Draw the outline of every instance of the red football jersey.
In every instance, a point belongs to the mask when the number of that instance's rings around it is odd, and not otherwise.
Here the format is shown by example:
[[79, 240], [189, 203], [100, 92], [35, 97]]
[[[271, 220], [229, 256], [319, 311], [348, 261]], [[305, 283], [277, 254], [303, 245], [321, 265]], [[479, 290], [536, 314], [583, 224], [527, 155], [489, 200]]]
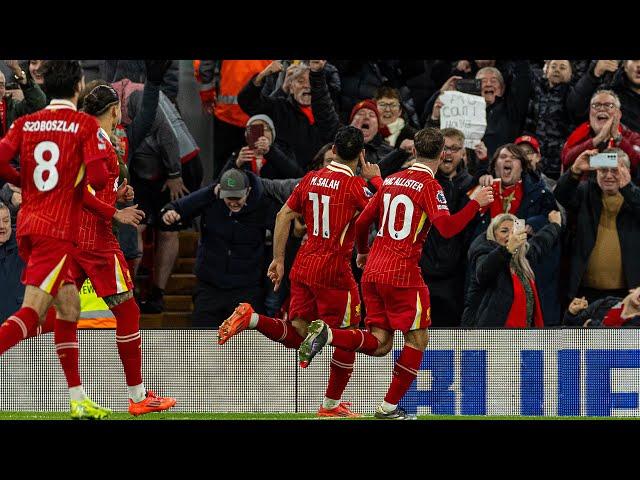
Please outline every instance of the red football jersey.
[[[376, 220], [379, 229], [366, 263], [361, 282], [372, 282], [400, 287], [416, 287], [425, 285], [418, 264], [426, 237], [433, 221], [438, 217], [450, 214], [444, 193], [430, 168], [420, 163], [415, 163], [412, 167], [387, 177], [384, 181], [381, 188], [363, 212], [358, 222], [371, 223]], [[366, 253], [365, 247], [359, 252]]]
[[[117, 249], [121, 248], [112, 230], [112, 218], [106, 219], [95, 214], [83, 207], [81, 214], [80, 228], [78, 245], [81, 249], [88, 250], [96, 250]], [[118, 157], [114, 148], [107, 134], [104, 130], [100, 129], [102, 135], [105, 141], [107, 147], [108, 157], [106, 161], [106, 165], [108, 173], [106, 186], [102, 190], [96, 191], [90, 188], [90, 192], [96, 196], [96, 198], [109, 205], [114, 206], [116, 202], [118, 183], [120, 172]]]
[[317, 171], [309, 172], [296, 187], [286, 203], [294, 211], [302, 214], [307, 227], [308, 241], [300, 248], [290, 273], [290, 279], [312, 286], [335, 288], [351, 288], [356, 285], [350, 265], [355, 237], [353, 224], [358, 212], [363, 210], [372, 194], [367, 188], [364, 179], [355, 175], [348, 166], [332, 161], [328, 166]]
[[107, 146], [99, 136], [99, 125], [94, 117], [77, 111], [73, 103], [65, 100], [54, 100], [45, 109], [19, 118], [14, 122], [4, 140], [14, 154], [19, 153], [22, 194], [23, 203], [18, 215], [17, 236], [40, 235], [76, 242], [78, 236], [80, 213], [82, 209], [82, 189], [84, 184], [85, 164], [107, 156]]

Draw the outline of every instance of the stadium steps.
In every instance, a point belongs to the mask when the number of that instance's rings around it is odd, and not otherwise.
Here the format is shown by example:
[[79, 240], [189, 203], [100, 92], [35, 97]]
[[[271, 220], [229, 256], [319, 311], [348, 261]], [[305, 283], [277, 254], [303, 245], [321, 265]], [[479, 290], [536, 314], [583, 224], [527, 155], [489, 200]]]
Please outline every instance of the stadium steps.
[[[195, 258], [199, 236], [199, 232], [180, 232], [179, 239], [179, 255], [174, 265], [173, 272], [167, 284], [164, 297], [165, 307], [165, 312], [161, 314], [141, 314], [141, 328], [150, 329], [186, 329], [191, 327], [191, 316], [193, 309], [192, 297], [197, 281], [193, 273], [195, 265]], [[141, 284], [148, 281], [148, 275], [137, 275], [136, 283]]]

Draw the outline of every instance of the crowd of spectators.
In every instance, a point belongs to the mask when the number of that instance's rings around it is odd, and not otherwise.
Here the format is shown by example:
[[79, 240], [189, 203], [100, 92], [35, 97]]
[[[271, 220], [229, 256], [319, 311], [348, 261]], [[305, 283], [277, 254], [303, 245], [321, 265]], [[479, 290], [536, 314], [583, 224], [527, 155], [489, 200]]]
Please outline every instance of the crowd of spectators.
[[[364, 133], [366, 161], [378, 165], [383, 178], [412, 165], [413, 135], [426, 126], [441, 127], [444, 92], [457, 90], [459, 80], [476, 79], [486, 107], [486, 129], [481, 140], [470, 146], [461, 130], [444, 127], [445, 151], [437, 175], [452, 213], [460, 211], [478, 186], [493, 186], [495, 199], [459, 235], [447, 240], [432, 229], [425, 244], [420, 267], [431, 293], [432, 328], [472, 328], [588, 326], [631, 326], [637, 324], [615, 314], [625, 305], [640, 306], [640, 260], [633, 247], [640, 242], [640, 60], [390, 60], [350, 61], [330, 60], [197, 60], [192, 63], [200, 89], [201, 114], [214, 116], [213, 158], [200, 158], [200, 149], [183, 120], [178, 103], [178, 63], [175, 59], [164, 75], [151, 132], [132, 143], [130, 125], [145, 109], [142, 89], [146, 76], [144, 60], [83, 60], [86, 79], [112, 84], [122, 98], [123, 120], [117, 143], [129, 168], [138, 206], [147, 214], [138, 232], [122, 230], [119, 240], [136, 273], [148, 226], [155, 231], [154, 273], [148, 294], [140, 302], [144, 312], [162, 312], [164, 291], [178, 252], [178, 231], [192, 227], [198, 216], [201, 236], [196, 259], [193, 327], [217, 328], [239, 301], [250, 301], [259, 313], [286, 315], [287, 282], [275, 293], [265, 274], [271, 259], [271, 235], [276, 212], [305, 173], [330, 163], [332, 141], [340, 125], [353, 125]], [[0, 136], [16, 117], [43, 108], [49, 102], [38, 75], [42, 60], [5, 61], [0, 72]], [[1, 213], [14, 219], [21, 200], [19, 188], [7, 184], [0, 189]], [[306, 226], [296, 221], [289, 240], [285, 266], [289, 268], [301, 243], [306, 241]], [[618, 165], [592, 169], [589, 158], [596, 153], [612, 153]], [[203, 186], [202, 162], [212, 163], [213, 183]], [[13, 253], [10, 234], [1, 244], [5, 258]], [[354, 256], [353, 273], [360, 278]], [[0, 241], [7, 235], [0, 224]]]

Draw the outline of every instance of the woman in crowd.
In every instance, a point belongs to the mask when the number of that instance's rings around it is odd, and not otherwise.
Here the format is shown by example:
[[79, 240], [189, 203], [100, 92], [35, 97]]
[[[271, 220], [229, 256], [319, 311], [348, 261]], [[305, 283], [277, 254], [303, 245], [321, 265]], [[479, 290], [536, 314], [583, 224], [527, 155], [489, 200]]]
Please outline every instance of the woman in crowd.
[[470, 285], [465, 298], [465, 308], [462, 320], [462, 328], [509, 328], [544, 327], [544, 321], [533, 270], [531, 264], [537, 263], [549, 253], [558, 240], [561, 230], [561, 214], [554, 210], [548, 214], [549, 224], [543, 227], [528, 242], [526, 232], [523, 227], [515, 229], [518, 218], [510, 213], [500, 214], [493, 218], [485, 235], [481, 235], [471, 244], [469, 258], [472, 273]]

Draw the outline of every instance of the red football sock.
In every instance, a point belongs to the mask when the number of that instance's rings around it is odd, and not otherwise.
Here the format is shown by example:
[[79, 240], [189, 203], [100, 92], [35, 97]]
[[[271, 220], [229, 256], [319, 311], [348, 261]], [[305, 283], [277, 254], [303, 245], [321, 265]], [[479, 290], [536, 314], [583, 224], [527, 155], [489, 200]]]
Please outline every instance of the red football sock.
[[45, 319], [45, 324], [41, 325], [36, 324], [29, 330], [27, 338], [30, 338], [39, 335], [49, 333], [54, 331], [55, 325], [55, 321], [57, 313], [54, 307], [50, 307], [47, 312]]
[[330, 376], [325, 395], [328, 398], [334, 400], [340, 400], [353, 371], [356, 352], [354, 351], [347, 351], [336, 348], [333, 353], [330, 365]]
[[30, 330], [35, 330], [38, 325], [38, 321], [39, 317], [37, 312], [33, 309], [29, 307], [23, 307], [14, 314], [8, 317], [6, 321], [0, 326], [0, 355], [8, 350], [27, 337]]
[[69, 388], [77, 387], [81, 385], [79, 370], [79, 347], [77, 337], [77, 323], [63, 320], [56, 318], [55, 322], [54, 337], [56, 351], [66, 379]]
[[387, 403], [397, 405], [417, 376], [417, 372], [423, 357], [423, 351], [418, 350], [406, 345], [405, 345], [401, 353], [394, 366], [392, 382], [384, 399]]
[[141, 338], [139, 327], [140, 310], [134, 298], [130, 299], [110, 309], [116, 318], [116, 339], [118, 352], [124, 369], [127, 385], [132, 386], [143, 384], [142, 375], [142, 365]]
[[334, 347], [348, 351], [366, 353], [364, 354], [372, 355], [379, 346], [379, 340], [372, 334], [370, 332], [358, 329], [337, 329], [331, 328], [333, 338], [331, 343]]
[[298, 349], [304, 338], [300, 336], [292, 325], [280, 319], [277, 319], [261, 315], [259, 315], [259, 319], [256, 328], [258, 331], [268, 338], [274, 341], [283, 344], [286, 348]]

